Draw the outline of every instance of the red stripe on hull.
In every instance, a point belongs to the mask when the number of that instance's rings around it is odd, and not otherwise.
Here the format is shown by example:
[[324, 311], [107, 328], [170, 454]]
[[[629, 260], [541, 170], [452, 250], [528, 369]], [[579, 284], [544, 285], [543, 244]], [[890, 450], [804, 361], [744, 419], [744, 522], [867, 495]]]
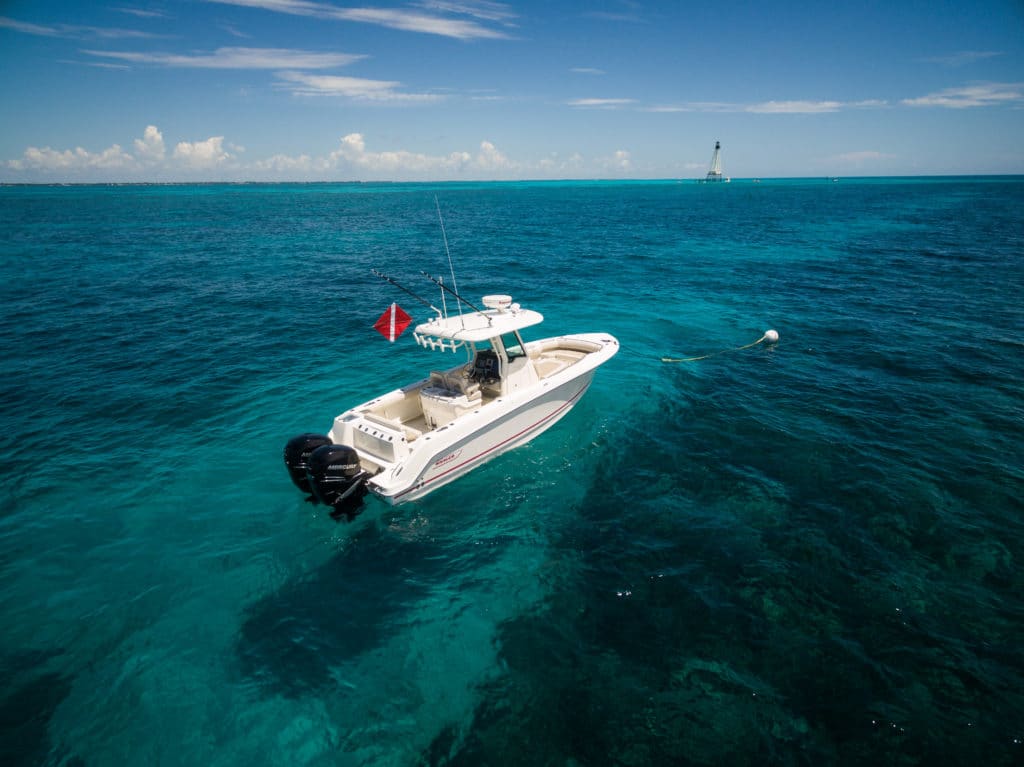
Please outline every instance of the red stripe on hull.
[[512, 442], [561, 414], [575, 403], [589, 387], [589, 382], [555, 411], [499, 443], [444, 471], [405, 490], [390, 497], [384, 496], [385, 499], [394, 504], [399, 503], [401, 498], [411, 492], [423, 490], [423, 488], [475, 462]]

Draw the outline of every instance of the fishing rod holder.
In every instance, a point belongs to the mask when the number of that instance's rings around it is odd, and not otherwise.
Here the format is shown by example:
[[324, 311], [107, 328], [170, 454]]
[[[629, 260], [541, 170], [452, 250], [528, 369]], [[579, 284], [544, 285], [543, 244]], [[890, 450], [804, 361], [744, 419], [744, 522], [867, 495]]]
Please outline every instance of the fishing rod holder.
[[438, 338], [434, 336], [422, 335], [414, 332], [414, 337], [418, 345], [432, 350], [449, 351], [454, 352], [466, 346], [466, 342], [463, 340]]

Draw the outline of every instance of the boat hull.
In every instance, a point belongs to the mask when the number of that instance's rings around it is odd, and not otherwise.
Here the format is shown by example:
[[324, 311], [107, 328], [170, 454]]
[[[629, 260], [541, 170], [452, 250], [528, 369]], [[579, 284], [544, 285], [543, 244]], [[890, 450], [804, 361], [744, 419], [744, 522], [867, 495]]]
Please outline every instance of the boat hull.
[[519, 403], [514, 400], [504, 403], [508, 411], [496, 417], [493, 410], [484, 416], [468, 414], [459, 419], [461, 423], [452, 425], [447, 435], [443, 432], [431, 434], [431, 450], [422, 449], [401, 466], [369, 481], [368, 490], [390, 504], [399, 504], [418, 499], [460, 477], [507, 451], [524, 444], [554, 425], [565, 416], [587, 391], [593, 379], [594, 370], [590, 370], [561, 384], [552, 385], [549, 391]]
[[338, 415], [328, 435], [300, 435], [286, 445], [285, 462], [295, 484], [304, 491], [350, 517], [366, 491], [393, 505], [414, 501], [455, 480], [492, 459], [535, 438], [561, 420], [588, 390], [597, 369], [618, 352], [618, 340], [605, 333], [585, 333], [553, 337], [525, 344], [498, 377], [476, 377], [479, 359], [487, 359], [481, 350], [472, 368], [462, 365], [430, 373], [429, 377], [382, 395]]

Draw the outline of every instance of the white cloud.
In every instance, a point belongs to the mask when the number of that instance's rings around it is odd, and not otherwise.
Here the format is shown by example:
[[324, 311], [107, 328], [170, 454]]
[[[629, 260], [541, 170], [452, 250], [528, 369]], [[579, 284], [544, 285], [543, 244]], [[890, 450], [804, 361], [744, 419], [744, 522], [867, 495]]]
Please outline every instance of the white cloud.
[[480, 146], [480, 151], [476, 159], [476, 166], [480, 169], [486, 171], [504, 172], [513, 168], [514, 166], [503, 152], [497, 149], [491, 142], [483, 141]]
[[72, 38], [125, 39], [150, 39], [158, 36], [137, 30], [113, 28], [106, 28], [60, 24], [53, 26], [46, 26], [24, 22], [9, 18], [0, 16], [0, 28], [7, 28], [19, 32], [38, 36]]
[[286, 69], [290, 68], [313, 69], [333, 68], [347, 65], [366, 57], [362, 55], [338, 53], [323, 53], [289, 49], [234, 47], [222, 47], [210, 54], [194, 55], [86, 50], [82, 52], [94, 56], [111, 58], [135, 63], [152, 64], [184, 68], [235, 69]]
[[453, 152], [447, 155], [435, 156], [401, 150], [393, 150], [377, 152], [368, 152], [362, 135], [358, 133], [351, 133], [342, 138], [339, 148], [328, 155], [329, 166], [333, 168], [349, 169], [368, 174], [374, 177], [413, 176], [417, 177], [433, 174], [458, 174], [472, 162], [472, 156], [466, 152]]
[[819, 101], [793, 100], [791, 101], [770, 101], [751, 105], [744, 108], [747, 112], [767, 114], [813, 114], [837, 112], [844, 105], [839, 101]]
[[499, 31], [486, 28], [475, 22], [456, 19], [447, 19], [442, 17], [398, 9], [366, 8], [351, 8], [347, 9], [337, 9], [329, 15], [339, 20], [369, 23], [399, 30], [450, 37], [459, 39], [506, 38], [506, 34]]
[[567, 155], [554, 154], [528, 164], [511, 158], [492, 141], [482, 140], [475, 150], [454, 150], [440, 155], [400, 148], [373, 150], [360, 132], [346, 134], [333, 149], [319, 155], [304, 153], [293, 156], [281, 154], [245, 162], [240, 159], [244, 149], [218, 135], [199, 141], [168, 142], [158, 126], [148, 125], [140, 138], [133, 140], [130, 152], [115, 144], [98, 153], [79, 148], [63, 150], [29, 147], [19, 159], [0, 163], [0, 168], [17, 179], [83, 181], [171, 181], [205, 179], [307, 181], [356, 179], [370, 181], [477, 179], [495, 180], [521, 178], [626, 177], [636, 172], [630, 151], [620, 149], [606, 156], [586, 158], [578, 152]]
[[232, 157], [223, 147], [223, 136], [210, 137], [204, 141], [190, 142], [180, 142], [176, 145], [173, 155], [174, 159], [181, 162], [186, 168], [201, 170], [211, 169], [222, 165]]
[[28, 147], [21, 158], [3, 163], [7, 169], [22, 173], [41, 174], [46, 178], [59, 173], [68, 178], [90, 177], [100, 179], [114, 178], [124, 179], [137, 178], [143, 174], [163, 176], [180, 172], [206, 171], [230, 164], [244, 148], [232, 145], [229, 152], [221, 135], [194, 142], [181, 141], [176, 145], [172, 154], [168, 157], [162, 132], [155, 125], [148, 125], [142, 137], [134, 140], [132, 153], [126, 151], [117, 143], [100, 152], [91, 152], [83, 148], [56, 150], [49, 147]]
[[121, 7], [113, 9], [120, 12], [142, 18], [153, 18], [162, 19], [171, 18], [169, 14], [159, 10], [133, 8], [129, 7]]
[[[288, 175], [305, 175], [318, 167], [308, 155], [304, 154], [297, 157], [290, 157], [286, 155], [278, 154], [264, 160], [256, 161], [253, 166], [257, 171]], [[323, 163], [319, 163], [322, 168]]]
[[956, 109], [991, 106], [1024, 102], [1021, 83], [985, 83], [955, 88], [949, 88], [939, 92], [920, 97], [902, 100], [903, 105], [917, 107], [940, 107]]
[[[117, 64], [106, 62], [85, 62], [85, 65], [93, 68], [120, 71], [127, 71], [131, 70], [131, 66], [124, 64]], [[59, 63], [66, 64], [80, 64], [81, 62], [67, 60], [63, 60]]]
[[325, 171], [339, 172], [366, 180], [387, 179], [500, 178], [512, 176], [520, 166], [511, 160], [490, 141], [482, 141], [476, 154], [466, 151], [454, 151], [444, 155], [433, 155], [405, 150], [368, 151], [363, 134], [351, 133], [342, 138], [338, 148], [324, 158], [310, 163], [312, 167]]
[[588, 67], [573, 67], [569, 71], [576, 74], [595, 75], [606, 75], [605, 71], [600, 69]]
[[62, 32], [57, 27], [47, 27], [0, 16], [0, 28], [5, 28], [24, 33], [40, 36], [62, 36]]
[[416, 4], [425, 9], [446, 13], [464, 15], [489, 21], [493, 21], [511, 24], [515, 18], [515, 15], [507, 4], [486, 0], [465, 0], [461, 2], [453, 2], [449, 0], [422, 0]]
[[136, 156], [141, 162], [158, 163], [163, 161], [165, 157], [165, 148], [162, 134], [156, 126], [149, 125], [145, 128], [143, 139], [135, 139], [134, 143]]
[[[395, 8], [341, 7], [329, 4], [304, 0], [207, 0], [212, 2], [257, 8], [275, 12], [342, 21], [366, 23], [404, 31], [444, 36], [463, 40], [484, 39], [502, 39], [510, 36], [500, 29], [486, 26], [479, 21], [499, 22], [507, 26], [514, 15], [504, 5], [499, 3], [443, 2], [424, 3], [423, 5], [439, 13], [431, 13], [415, 10]], [[451, 18], [458, 15], [467, 18]]]
[[301, 95], [329, 95], [340, 96], [358, 100], [381, 101], [427, 102], [440, 100], [445, 97], [435, 94], [424, 94], [404, 93], [397, 90], [402, 84], [396, 81], [388, 81], [340, 76], [312, 75], [299, 72], [279, 72], [276, 77], [287, 83], [287, 87], [295, 93]]
[[362, 134], [352, 133], [345, 136], [335, 150], [317, 158], [304, 153], [294, 157], [280, 154], [244, 165], [237, 161], [244, 148], [226, 142], [222, 135], [198, 141], [179, 141], [169, 154], [162, 133], [155, 125], [148, 125], [141, 138], [133, 140], [133, 153], [125, 152], [117, 143], [102, 152], [94, 153], [81, 148], [62, 150], [28, 147], [21, 158], [3, 163], [7, 170], [50, 178], [58, 174], [72, 179], [90, 176], [97, 179], [117, 178], [126, 180], [143, 177], [188, 178], [200, 173], [228, 169], [238, 178], [271, 176], [293, 179], [325, 178], [338, 175], [370, 180], [381, 179], [501, 178], [513, 175], [519, 166], [488, 140], [481, 142], [477, 152], [455, 151], [442, 155], [432, 155], [400, 149], [377, 151], [368, 150]]
[[[640, 7], [638, 3], [633, 3], [630, 10], [626, 10], [622, 12], [615, 12], [593, 11], [585, 13], [584, 16], [597, 19], [618, 23], [644, 23], [645, 19], [637, 13], [632, 11], [639, 11]], [[627, 7], [631, 4], [626, 3]]]
[[887, 105], [886, 100], [870, 99], [853, 102], [843, 102], [831, 100], [814, 101], [810, 100], [804, 100], [768, 101], [743, 107], [742, 111], [761, 114], [821, 114], [832, 113], [847, 109], [861, 109], [880, 108]]
[[123, 151], [119, 145], [115, 144], [99, 153], [92, 153], [80, 147], [73, 150], [56, 151], [48, 147], [41, 148], [29, 147], [25, 152], [22, 160], [13, 161], [8, 165], [16, 170], [29, 169], [37, 169], [47, 171], [93, 169], [129, 169], [134, 163], [134, 158]]
[[230, 24], [222, 23], [220, 26], [224, 31], [233, 37], [244, 39], [249, 39], [253, 36], [242, 31]]
[[[747, 105], [727, 102], [688, 102], [677, 104], [660, 104], [635, 107], [640, 111], [652, 113], [735, 113], [776, 114], [826, 114], [854, 108], [863, 109], [884, 107], [888, 103], [883, 100], [866, 100], [855, 102], [797, 100], [777, 101], [776, 100]], [[632, 99], [578, 99], [567, 103], [571, 106], [597, 108], [618, 108], [638, 103]]]
[[[585, 157], [578, 152], [574, 152], [564, 159], [555, 153], [537, 163], [538, 177], [547, 178], [574, 178], [587, 172], [587, 162]], [[587, 173], [592, 177], [595, 173]]]
[[620, 172], [627, 172], [631, 169], [632, 163], [630, 151], [622, 150], [618, 150], [605, 162], [610, 169]]
[[569, 106], [581, 108], [590, 108], [613, 109], [636, 103], [635, 100], [627, 98], [578, 98], [567, 102]]
[[976, 62], [1003, 55], [1001, 52], [991, 51], [961, 51], [956, 53], [945, 56], [930, 57], [922, 59], [922, 61], [940, 64], [951, 67], [958, 67], [972, 64]]
[[565, 178], [577, 176], [585, 169], [585, 159], [579, 152], [575, 152], [563, 159], [559, 155], [553, 154], [540, 160], [537, 165], [539, 176], [551, 178]]

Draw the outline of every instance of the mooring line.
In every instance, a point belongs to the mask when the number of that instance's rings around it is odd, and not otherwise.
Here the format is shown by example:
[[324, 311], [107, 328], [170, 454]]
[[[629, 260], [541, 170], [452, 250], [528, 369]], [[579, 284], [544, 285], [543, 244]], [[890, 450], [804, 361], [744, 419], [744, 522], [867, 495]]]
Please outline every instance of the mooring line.
[[680, 358], [662, 357], [660, 362], [667, 363], [692, 362], [702, 360], [728, 352], [744, 350], [765, 342], [772, 344], [779, 342], [779, 335], [777, 331], [769, 328], [761, 338], [756, 341], [746, 345], [734, 348], [719, 351], [699, 356]]

